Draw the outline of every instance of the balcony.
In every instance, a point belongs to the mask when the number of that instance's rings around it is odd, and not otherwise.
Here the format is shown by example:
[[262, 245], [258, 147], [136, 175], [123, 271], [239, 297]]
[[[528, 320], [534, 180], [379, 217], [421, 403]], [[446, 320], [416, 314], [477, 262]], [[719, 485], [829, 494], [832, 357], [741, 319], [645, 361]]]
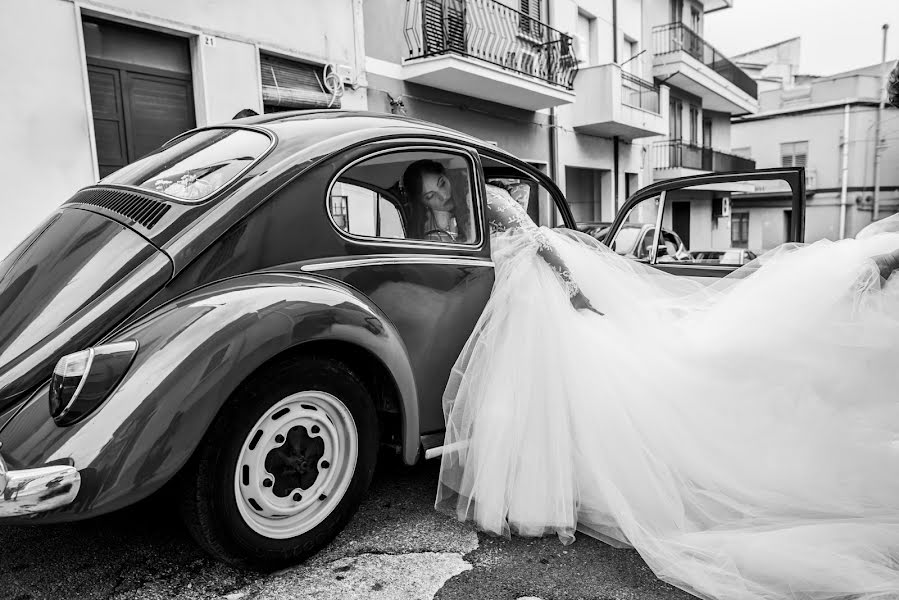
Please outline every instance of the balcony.
[[618, 136], [628, 140], [663, 135], [668, 131], [667, 117], [662, 114], [661, 107], [668, 104], [667, 87], [662, 90], [657, 86], [625, 72], [616, 63], [581, 69], [575, 85], [577, 96], [574, 106], [574, 128], [580, 132], [609, 137]]
[[575, 100], [574, 81], [578, 68], [571, 37], [495, 0], [406, 0], [405, 36], [410, 55], [403, 63], [403, 80], [532, 111], [568, 104]]
[[757, 166], [754, 160], [708, 148], [692, 145], [679, 140], [666, 140], [653, 143], [653, 164], [655, 172], [655, 179], [665, 179], [707, 172], [721, 173], [725, 172], [754, 170]]
[[685, 25], [676, 23], [654, 27], [653, 32], [655, 53], [653, 67], [653, 76], [670, 84], [702, 98], [704, 108], [733, 115], [758, 112], [758, 91], [756, 81]]

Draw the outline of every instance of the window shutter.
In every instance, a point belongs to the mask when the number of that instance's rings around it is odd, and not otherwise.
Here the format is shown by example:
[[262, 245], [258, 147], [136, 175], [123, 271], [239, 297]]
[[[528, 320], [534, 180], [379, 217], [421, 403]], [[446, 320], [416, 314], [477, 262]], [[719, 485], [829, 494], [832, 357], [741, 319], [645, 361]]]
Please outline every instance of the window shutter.
[[541, 33], [540, 20], [541, 22], [541, 0], [519, 0], [519, 6], [520, 12], [530, 18], [530, 20], [524, 16], [520, 16], [520, 31], [538, 37]]
[[340, 98], [332, 99], [332, 94], [325, 89], [322, 81], [323, 73], [320, 67], [267, 55], [260, 55], [263, 104], [267, 107], [294, 109], [340, 108]]
[[792, 165], [792, 158], [793, 158], [791, 154], [782, 154], [781, 159], [781, 166], [784, 167], [791, 167]]

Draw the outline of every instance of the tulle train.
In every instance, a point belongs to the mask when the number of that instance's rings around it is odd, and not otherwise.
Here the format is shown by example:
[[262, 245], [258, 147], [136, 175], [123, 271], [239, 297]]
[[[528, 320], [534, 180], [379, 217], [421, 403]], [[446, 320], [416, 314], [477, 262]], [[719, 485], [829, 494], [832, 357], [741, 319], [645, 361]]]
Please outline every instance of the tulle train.
[[544, 229], [589, 299], [605, 316], [573, 310], [553, 271], [537, 256], [535, 236], [513, 231], [494, 238], [496, 281], [493, 294], [451, 375], [444, 399], [447, 430], [436, 506], [493, 534], [534, 536], [553, 533], [569, 544], [578, 530], [612, 544], [635, 547], [658, 577], [700, 597], [717, 600], [899, 598], [899, 287], [896, 277], [883, 284], [870, 256], [899, 246], [899, 234], [886, 233], [863, 239], [780, 247], [732, 275], [709, 285], [673, 276], [620, 257], [585, 235]]

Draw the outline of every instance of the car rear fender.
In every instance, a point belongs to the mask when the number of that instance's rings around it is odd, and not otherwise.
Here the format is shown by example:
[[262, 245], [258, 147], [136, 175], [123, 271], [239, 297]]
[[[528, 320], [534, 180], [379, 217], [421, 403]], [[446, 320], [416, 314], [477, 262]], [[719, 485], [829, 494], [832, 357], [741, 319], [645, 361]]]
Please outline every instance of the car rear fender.
[[82, 474], [82, 489], [73, 504], [59, 513], [45, 513], [44, 520], [63, 520], [104, 513], [133, 503], [160, 488], [178, 472], [194, 451], [224, 402], [247, 377], [272, 358], [308, 342], [324, 339], [355, 345], [379, 360], [393, 378], [401, 410], [404, 461], [414, 463], [419, 450], [419, 416], [416, 386], [404, 344], [390, 321], [358, 291], [326, 277], [268, 272], [245, 275], [221, 281], [179, 297], [111, 336], [105, 342], [136, 340], [140, 347], [125, 377], [107, 399], [87, 419], [69, 427], [57, 427], [50, 417], [47, 403], [48, 385], [43, 386], [0, 432], [4, 458], [12, 468], [31, 468], [49, 463], [74, 465]]

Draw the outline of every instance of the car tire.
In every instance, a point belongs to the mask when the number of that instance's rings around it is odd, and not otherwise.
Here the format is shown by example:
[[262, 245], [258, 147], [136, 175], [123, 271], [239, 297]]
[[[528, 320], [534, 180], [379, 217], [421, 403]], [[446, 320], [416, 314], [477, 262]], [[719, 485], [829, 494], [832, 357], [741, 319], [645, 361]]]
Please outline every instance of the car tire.
[[188, 530], [199, 545], [216, 558], [236, 566], [270, 571], [303, 561], [331, 541], [352, 517], [367, 491], [375, 469], [379, 445], [377, 416], [371, 396], [362, 382], [346, 364], [329, 357], [302, 356], [283, 359], [263, 368], [242, 384], [222, 408], [181, 477], [181, 513]]

